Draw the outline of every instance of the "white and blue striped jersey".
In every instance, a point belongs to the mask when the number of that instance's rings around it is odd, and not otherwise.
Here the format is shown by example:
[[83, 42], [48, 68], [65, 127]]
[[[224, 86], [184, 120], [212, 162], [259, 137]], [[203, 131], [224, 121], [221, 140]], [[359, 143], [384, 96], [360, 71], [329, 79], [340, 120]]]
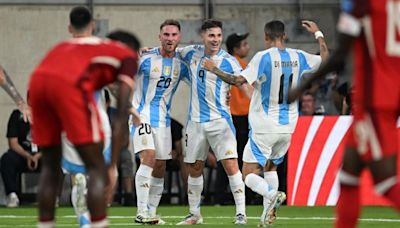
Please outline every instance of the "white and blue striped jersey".
[[296, 125], [298, 117], [298, 101], [288, 104], [288, 91], [292, 88], [296, 87], [300, 81], [301, 77], [304, 72], [309, 72], [317, 70], [321, 62], [321, 57], [318, 55], [313, 55], [300, 50], [287, 48], [283, 49], [271, 48], [257, 53], [252, 59], [245, 70], [240, 74], [245, 77], [249, 84], [253, 85], [254, 89], [250, 104], [249, 119], [250, 126], [253, 132], [258, 133], [292, 133]]
[[213, 60], [220, 69], [228, 73], [239, 75], [242, 69], [240, 65], [234, 57], [230, 55], [225, 51], [221, 49], [217, 55], [211, 56], [204, 55], [204, 46], [200, 45], [191, 45], [179, 50], [181, 58], [190, 66], [191, 76], [191, 95], [189, 109], [189, 120], [202, 123], [221, 118], [231, 118], [230, 109], [226, 102], [228, 92], [230, 88], [230, 85], [224, 82], [214, 74], [201, 68], [201, 62], [203, 58], [209, 58]]
[[135, 78], [136, 86], [132, 103], [140, 115], [142, 122], [149, 123], [153, 128], [164, 127], [169, 127], [171, 122], [170, 111], [173, 96], [181, 80], [187, 81], [187, 83], [190, 83], [190, 79], [188, 67], [183, 61], [176, 57], [172, 58], [166, 58], [161, 55], [160, 48], [156, 48], [146, 53], [141, 57], [137, 77]]

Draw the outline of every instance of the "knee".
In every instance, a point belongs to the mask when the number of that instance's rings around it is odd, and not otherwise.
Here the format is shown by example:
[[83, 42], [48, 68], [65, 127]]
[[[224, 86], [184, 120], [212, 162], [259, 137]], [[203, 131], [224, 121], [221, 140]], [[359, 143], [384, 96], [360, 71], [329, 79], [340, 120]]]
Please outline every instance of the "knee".
[[228, 159], [222, 160], [222, 163], [227, 174], [229, 176], [236, 174], [239, 170], [237, 159], [235, 159], [231, 158], [233, 159]]
[[155, 165], [155, 151], [153, 150], [144, 150], [146, 151], [142, 151], [140, 155], [141, 159], [141, 164], [142, 164], [146, 165], [150, 167], [154, 167]]
[[203, 161], [199, 161], [199, 160], [194, 163], [189, 164], [187, 165], [189, 172], [190, 176], [193, 177], [197, 177], [201, 176], [203, 171], [204, 163]]

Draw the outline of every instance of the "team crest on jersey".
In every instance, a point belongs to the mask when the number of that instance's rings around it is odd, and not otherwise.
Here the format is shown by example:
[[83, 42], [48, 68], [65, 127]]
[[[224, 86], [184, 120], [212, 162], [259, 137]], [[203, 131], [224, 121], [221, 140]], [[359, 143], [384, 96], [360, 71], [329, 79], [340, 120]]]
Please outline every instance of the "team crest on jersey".
[[163, 75], [167, 76], [170, 75], [171, 71], [171, 67], [169, 66], [165, 66], [163, 70]]
[[160, 72], [158, 68], [159, 67], [154, 67], [156, 68], [153, 68], [152, 72], [157, 73], [159, 73]]
[[147, 139], [148, 138], [144, 137], [142, 139], [142, 145], [147, 145]]

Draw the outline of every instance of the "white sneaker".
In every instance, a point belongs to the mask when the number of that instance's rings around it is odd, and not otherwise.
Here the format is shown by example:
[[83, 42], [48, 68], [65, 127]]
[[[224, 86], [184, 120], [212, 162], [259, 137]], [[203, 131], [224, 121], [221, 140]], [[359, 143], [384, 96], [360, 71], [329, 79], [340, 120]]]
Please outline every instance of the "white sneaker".
[[184, 220], [176, 224], [177, 225], [192, 225], [201, 224], [203, 223], [203, 219], [201, 215], [196, 215], [189, 213], [184, 219]]
[[76, 213], [80, 215], [88, 212], [86, 200], [86, 195], [87, 191], [86, 184], [86, 179], [85, 175], [79, 173], [75, 175], [75, 182], [77, 190], [76, 207]]
[[236, 218], [234, 223], [236, 224], [234, 225], [246, 225], [247, 223], [247, 219], [246, 215], [240, 213], [236, 215]]
[[149, 211], [145, 211], [139, 212], [139, 210], [135, 218], [135, 223], [145, 224], [149, 224], [153, 225], [158, 224], [159, 220], [159, 218], [155, 216], [149, 216], [151, 215], [147, 212]]
[[286, 194], [283, 192], [277, 191], [270, 200], [270, 204], [265, 208], [264, 209], [260, 219], [260, 223], [259, 223], [258, 227], [263, 227], [272, 225], [272, 224], [276, 219], [276, 211], [286, 199]]
[[7, 197], [7, 205], [5, 205], [9, 208], [15, 208], [19, 206], [19, 199], [16, 193], [14, 192], [10, 193]]

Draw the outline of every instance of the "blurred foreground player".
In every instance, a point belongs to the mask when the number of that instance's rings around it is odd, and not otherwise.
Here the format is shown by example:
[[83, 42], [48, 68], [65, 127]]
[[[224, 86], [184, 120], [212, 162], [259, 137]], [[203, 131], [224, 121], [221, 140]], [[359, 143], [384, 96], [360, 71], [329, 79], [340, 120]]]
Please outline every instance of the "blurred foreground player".
[[371, 172], [374, 181], [375, 191], [390, 201], [396, 209], [400, 210], [400, 187], [396, 173], [397, 152], [398, 148], [396, 122], [400, 112], [400, 77], [398, 73], [400, 69], [400, 41], [399, 37], [400, 13], [400, 1], [396, 0], [348, 0], [342, 2], [342, 12], [337, 26], [340, 33], [338, 47], [327, 63], [323, 66], [299, 89], [289, 95], [292, 100], [313, 81], [328, 73], [337, 69], [342, 63], [350, 49], [354, 47], [354, 92], [352, 101], [354, 120], [347, 141], [342, 168], [340, 172], [340, 195], [337, 207], [337, 214], [336, 227], [340, 228], [355, 227], [360, 213], [360, 190], [359, 183], [360, 175], [364, 168], [368, 168]]
[[[92, 37], [83, 37], [73, 38], [60, 43], [49, 52], [32, 74], [29, 86], [34, 123], [32, 127], [34, 141], [43, 148], [42, 171], [39, 183], [38, 199], [39, 203], [39, 222], [38, 227], [54, 227], [55, 202], [58, 186], [58, 181], [61, 177], [60, 173], [61, 155], [61, 132], [65, 132], [69, 141], [74, 145], [85, 164], [89, 176], [88, 185], [88, 206], [91, 217], [91, 227], [109, 227], [106, 215], [106, 167], [102, 152], [104, 134], [100, 126], [100, 118], [97, 110], [94, 92], [106, 85], [115, 81], [119, 84], [118, 109], [113, 125], [112, 140], [112, 159], [109, 174], [113, 175], [121, 147], [128, 134], [125, 130], [128, 118], [129, 99], [133, 86], [133, 77], [137, 71], [137, 56], [132, 50], [136, 51], [139, 47], [139, 42], [134, 36], [126, 32], [120, 31], [109, 34], [110, 39], [123, 41], [127, 46], [118, 42]], [[83, 15], [81, 29], [84, 29], [87, 19]]]

